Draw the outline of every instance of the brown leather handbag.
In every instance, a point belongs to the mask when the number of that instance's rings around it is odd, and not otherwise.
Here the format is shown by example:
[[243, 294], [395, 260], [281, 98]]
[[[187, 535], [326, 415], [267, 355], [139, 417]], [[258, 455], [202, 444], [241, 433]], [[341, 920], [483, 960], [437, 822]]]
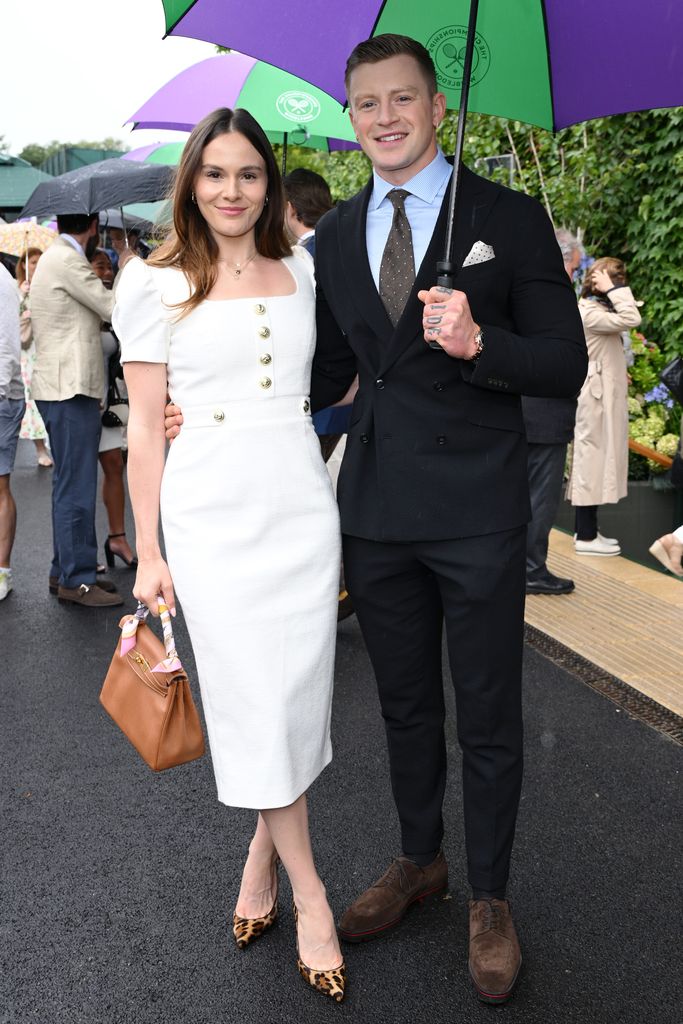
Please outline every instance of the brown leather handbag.
[[140, 603], [135, 614], [126, 616], [119, 622], [122, 632], [100, 694], [100, 702], [153, 771], [161, 771], [201, 757], [205, 753], [204, 739], [198, 713], [192, 698], [188, 679], [177, 656], [168, 607], [159, 599], [159, 607], [164, 637], [164, 644], [145, 623], [149, 609]]

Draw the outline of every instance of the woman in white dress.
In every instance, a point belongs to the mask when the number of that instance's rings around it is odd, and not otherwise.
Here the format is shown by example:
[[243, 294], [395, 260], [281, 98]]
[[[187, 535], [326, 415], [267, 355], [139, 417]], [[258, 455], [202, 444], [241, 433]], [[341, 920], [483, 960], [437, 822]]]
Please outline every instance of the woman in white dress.
[[[119, 281], [113, 325], [121, 344], [130, 404], [128, 478], [135, 520], [139, 564], [134, 594], [156, 612], [160, 592], [174, 614], [174, 585], [181, 600], [195, 654], [219, 801], [259, 811], [233, 919], [233, 935], [241, 949], [264, 932], [277, 917], [278, 861], [288, 872], [296, 905], [298, 970], [313, 987], [339, 1001], [344, 997], [345, 969], [325, 891], [314, 864], [308, 829], [306, 790], [331, 759], [330, 724], [339, 556], [339, 526], [336, 506], [311, 420], [308, 393], [315, 338], [314, 285], [310, 257], [292, 251], [284, 236], [284, 201], [278, 168], [264, 133], [247, 111], [221, 109], [206, 117], [189, 136], [178, 172], [174, 196], [174, 231], [147, 263], [131, 259]], [[164, 410], [167, 390], [184, 412], [184, 426], [165, 459]], [[157, 534], [160, 507], [168, 564], [162, 559]]]

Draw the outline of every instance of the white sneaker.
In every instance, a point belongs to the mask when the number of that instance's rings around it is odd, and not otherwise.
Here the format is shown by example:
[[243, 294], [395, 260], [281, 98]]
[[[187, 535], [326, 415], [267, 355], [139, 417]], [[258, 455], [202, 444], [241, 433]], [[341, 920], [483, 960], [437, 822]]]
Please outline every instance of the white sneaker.
[[13, 589], [12, 574], [11, 569], [3, 568], [0, 571], [0, 601], [6, 598], [11, 590]]
[[[620, 547], [619, 539], [605, 537], [598, 531], [597, 535], [597, 539], [601, 541], [605, 544], [610, 545], [616, 547]], [[573, 538], [576, 543], [577, 535], [578, 534], [574, 533]]]
[[598, 535], [595, 539], [588, 541], [575, 540], [575, 553], [578, 555], [591, 555], [607, 557], [620, 555], [621, 551], [619, 546], [608, 542], [603, 538]]

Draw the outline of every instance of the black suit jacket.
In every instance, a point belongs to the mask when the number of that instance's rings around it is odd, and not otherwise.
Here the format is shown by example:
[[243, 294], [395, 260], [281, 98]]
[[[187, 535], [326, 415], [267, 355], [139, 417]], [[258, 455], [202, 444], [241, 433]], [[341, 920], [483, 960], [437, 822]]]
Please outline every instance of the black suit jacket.
[[491, 533], [522, 525], [529, 520], [526, 450], [520, 395], [567, 397], [577, 395], [587, 372], [586, 346], [576, 303], [548, 217], [535, 200], [479, 177], [463, 167], [461, 198], [456, 226], [456, 266], [461, 267], [473, 243], [480, 239], [493, 247], [496, 259], [459, 270], [455, 286], [466, 293], [475, 319], [484, 329], [484, 349], [476, 365], [430, 349], [424, 341], [419, 290], [435, 284], [435, 264], [443, 249], [448, 193], [401, 320], [394, 330], [373, 282], [366, 251], [366, 215], [373, 184], [323, 217], [316, 229], [317, 324], [318, 338], [312, 376], [312, 403], [315, 410], [340, 400], [358, 371], [360, 384], [353, 408], [338, 488], [343, 532], [364, 538], [392, 541], [438, 540]]

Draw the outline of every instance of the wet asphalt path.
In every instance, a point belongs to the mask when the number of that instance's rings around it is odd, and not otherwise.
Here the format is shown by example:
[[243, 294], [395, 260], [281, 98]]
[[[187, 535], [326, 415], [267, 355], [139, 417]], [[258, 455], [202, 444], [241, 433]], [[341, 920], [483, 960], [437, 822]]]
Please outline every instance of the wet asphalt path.
[[[518, 992], [506, 1008], [481, 1007], [473, 996], [466, 968], [466, 898], [458, 756], [452, 712], [448, 732], [451, 767], [446, 812], [451, 894], [413, 909], [401, 928], [379, 941], [345, 949], [349, 975], [348, 999], [340, 1007], [307, 989], [295, 970], [294, 929], [286, 891], [278, 925], [252, 948], [240, 953], [231, 942], [228, 925], [254, 815], [218, 805], [209, 758], [157, 776], [149, 772], [100, 707], [97, 695], [115, 644], [120, 609], [93, 612], [60, 604], [46, 592], [50, 548], [50, 471], [35, 469], [31, 444], [22, 441], [13, 485], [19, 509], [14, 592], [0, 607], [0, 1024], [216, 1024], [233, 1021], [310, 1024], [342, 1018], [354, 1024], [466, 1024], [498, 1018], [512, 1024], [673, 1024], [681, 1019], [681, 749], [530, 649], [525, 668], [527, 766], [510, 889], [525, 960]], [[384, 742], [373, 679], [354, 617], [339, 628], [334, 723], [335, 759], [310, 791], [310, 807], [316, 854], [336, 914], [383, 869], [398, 847]], [[191, 678], [195, 671], [181, 620], [176, 637]], [[120, 568], [109, 575], [123, 588], [130, 587], [133, 575]]]

